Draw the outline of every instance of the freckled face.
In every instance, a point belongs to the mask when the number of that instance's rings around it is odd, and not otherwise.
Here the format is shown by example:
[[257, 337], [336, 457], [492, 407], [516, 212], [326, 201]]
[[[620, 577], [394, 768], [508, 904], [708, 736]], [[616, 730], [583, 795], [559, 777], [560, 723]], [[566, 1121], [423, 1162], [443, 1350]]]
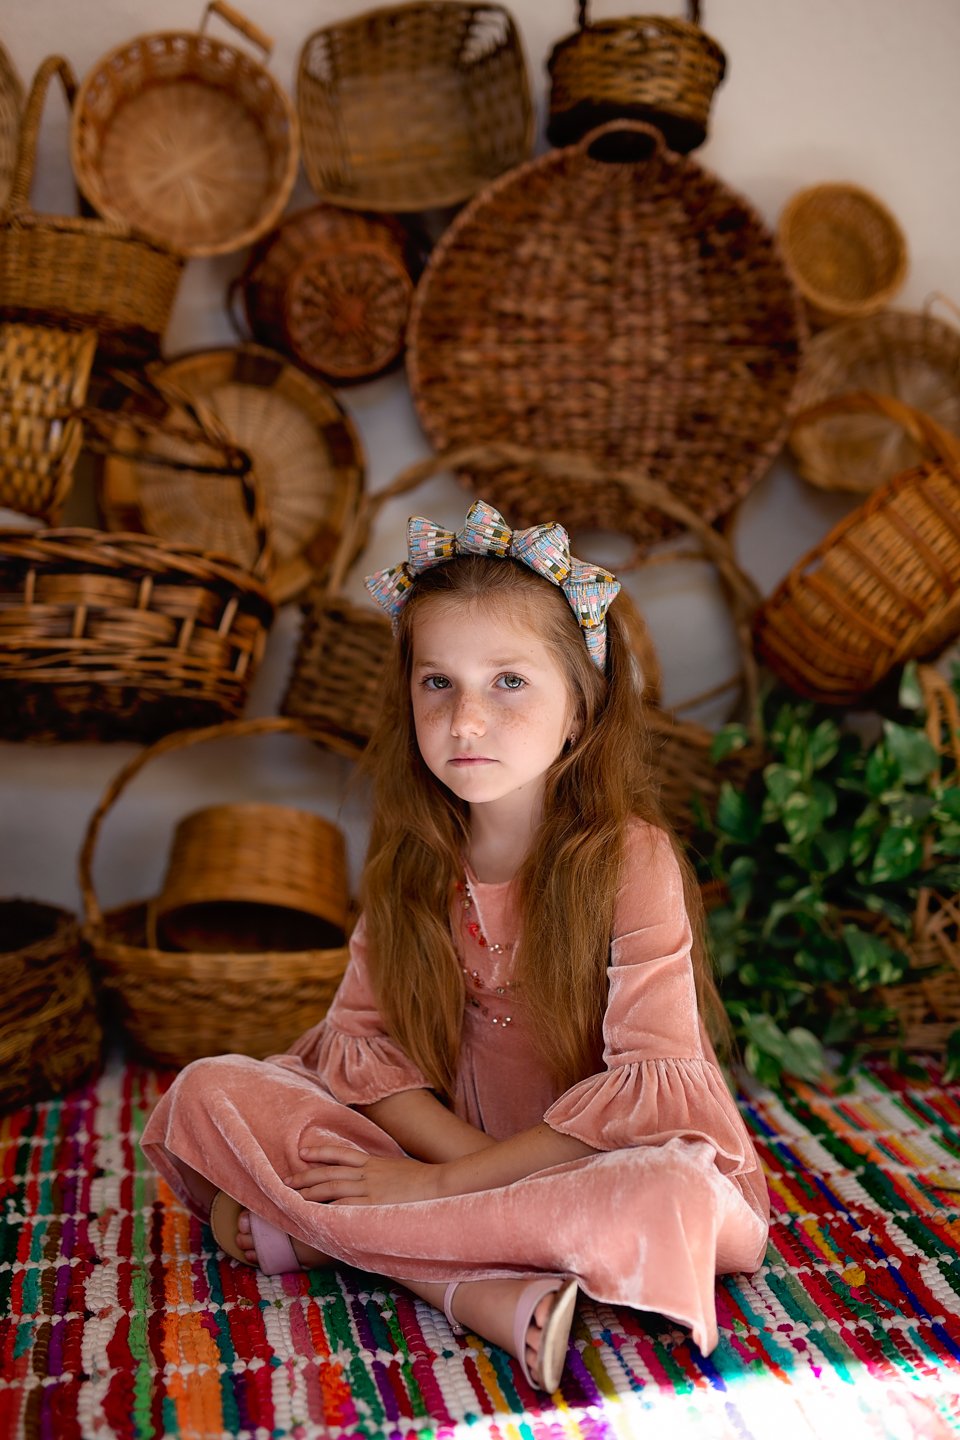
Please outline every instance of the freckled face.
[[495, 608], [432, 599], [420, 607], [414, 624], [411, 690], [417, 741], [426, 766], [447, 788], [470, 805], [494, 803], [511, 796], [511, 808], [528, 800], [532, 811], [540, 803], [545, 772], [559, 755], [571, 729], [573, 711], [566, 678], [551, 652], [533, 629]]

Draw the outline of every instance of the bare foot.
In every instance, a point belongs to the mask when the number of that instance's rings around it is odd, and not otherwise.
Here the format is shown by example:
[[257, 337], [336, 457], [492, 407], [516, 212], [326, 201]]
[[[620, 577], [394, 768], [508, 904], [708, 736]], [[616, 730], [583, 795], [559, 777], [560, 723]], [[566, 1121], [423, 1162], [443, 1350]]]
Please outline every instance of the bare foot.
[[[258, 1267], [258, 1258], [252, 1232], [249, 1210], [240, 1210], [237, 1222], [236, 1242], [248, 1264]], [[332, 1257], [308, 1245], [294, 1236], [289, 1236], [295, 1254], [302, 1267], [309, 1269], [333, 1265]]]

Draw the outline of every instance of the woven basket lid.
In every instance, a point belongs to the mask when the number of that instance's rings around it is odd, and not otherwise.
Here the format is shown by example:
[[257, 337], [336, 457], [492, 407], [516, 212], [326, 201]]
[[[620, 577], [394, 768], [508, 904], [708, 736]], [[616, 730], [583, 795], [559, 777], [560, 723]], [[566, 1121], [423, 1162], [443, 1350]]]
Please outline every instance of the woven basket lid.
[[[709, 522], [728, 511], [764, 473], [782, 444], [806, 331], [799, 298], [780, 260], [773, 236], [752, 207], [697, 163], [668, 151], [655, 128], [624, 121], [592, 132], [580, 144], [539, 158], [511, 172], [483, 190], [449, 227], [433, 252], [415, 295], [408, 335], [407, 368], [420, 420], [437, 448], [496, 439], [589, 456], [606, 468], [637, 468], [674, 491]], [[677, 526], [630, 503], [620, 486], [553, 482], [547, 491], [522, 469], [484, 478], [481, 493], [519, 525], [537, 523], [546, 509], [571, 528], [626, 530], [643, 544], [660, 539]]]

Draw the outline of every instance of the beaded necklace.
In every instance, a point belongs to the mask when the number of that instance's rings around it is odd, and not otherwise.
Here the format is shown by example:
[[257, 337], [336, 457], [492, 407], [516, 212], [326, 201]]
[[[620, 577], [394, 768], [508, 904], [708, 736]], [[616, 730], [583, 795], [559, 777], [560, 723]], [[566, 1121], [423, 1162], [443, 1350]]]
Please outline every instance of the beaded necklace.
[[[482, 928], [479, 909], [476, 904], [469, 881], [465, 874], [462, 884], [458, 883], [457, 888], [461, 895], [461, 905], [468, 916], [472, 910], [476, 918], [467, 921], [465, 928], [478, 945], [493, 955], [507, 954], [515, 948], [515, 942], [498, 943], [489, 941]], [[489, 1007], [474, 993], [474, 989], [481, 990], [486, 988], [485, 981], [477, 970], [465, 965], [461, 967], [467, 983], [467, 1003], [481, 1012], [492, 1024], [502, 1028], [512, 1023], [512, 1016], [491, 1015]], [[510, 981], [496, 987], [493, 993], [502, 996], [512, 987]]]

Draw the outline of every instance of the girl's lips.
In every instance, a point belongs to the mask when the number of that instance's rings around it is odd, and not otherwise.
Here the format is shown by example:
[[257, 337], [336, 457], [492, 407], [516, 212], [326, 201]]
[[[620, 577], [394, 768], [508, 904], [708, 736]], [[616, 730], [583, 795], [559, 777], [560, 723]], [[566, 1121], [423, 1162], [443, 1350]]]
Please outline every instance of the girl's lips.
[[494, 763], [490, 757], [478, 756], [456, 756], [451, 758], [450, 763], [454, 765], [461, 766], [481, 765], [490, 763]]

